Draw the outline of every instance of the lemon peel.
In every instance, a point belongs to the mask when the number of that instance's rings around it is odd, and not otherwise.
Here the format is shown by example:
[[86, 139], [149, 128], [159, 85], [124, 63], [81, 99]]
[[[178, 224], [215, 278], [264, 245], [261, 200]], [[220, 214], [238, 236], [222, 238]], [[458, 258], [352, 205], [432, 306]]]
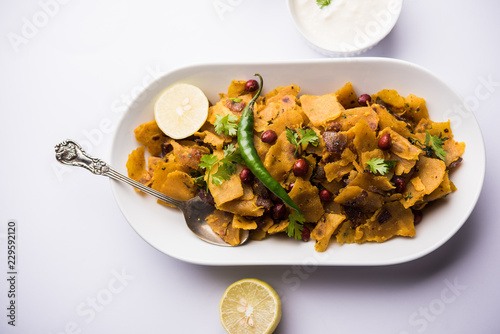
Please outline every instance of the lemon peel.
[[155, 120], [161, 130], [168, 136], [174, 139], [183, 139], [193, 134], [200, 129], [205, 122], [208, 116], [209, 101], [201, 89], [192, 85], [182, 83], [173, 85], [164, 92], [162, 94], [156, 102], [154, 109]]
[[237, 281], [228, 287], [220, 301], [219, 308], [220, 320], [225, 330], [230, 334], [239, 334], [243, 333], [254, 334], [260, 334], [273, 333], [281, 319], [281, 301], [275, 290], [268, 284], [260, 280], [252, 278], [248, 278]]

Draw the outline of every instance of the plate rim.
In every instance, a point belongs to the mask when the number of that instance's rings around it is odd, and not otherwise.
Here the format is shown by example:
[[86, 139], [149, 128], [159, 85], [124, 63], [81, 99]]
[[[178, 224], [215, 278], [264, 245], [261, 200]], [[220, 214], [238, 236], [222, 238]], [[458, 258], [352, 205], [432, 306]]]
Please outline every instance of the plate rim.
[[[325, 58], [274, 60], [207, 62], [198, 62], [175, 67], [163, 73], [143, 88], [133, 101], [120, 116], [112, 135], [108, 156], [113, 157], [113, 151], [118, 139], [118, 131], [122, 126], [131, 110], [140, 98], [154, 85], [175, 73], [198, 68], [212, 68], [230, 66], [278, 66], [317, 63], [321, 64], [342, 63], [364, 63], [377, 62], [387, 64], [396, 64], [413, 68], [424, 73], [449, 89], [452, 94], [458, 99], [472, 117], [479, 131], [480, 138], [481, 158], [480, 164], [482, 168], [480, 175], [480, 179], [476, 179], [478, 185], [477, 190], [460, 223], [455, 225], [447, 234], [431, 247], [427, 247], [409, 256], [404, 256], [399, 259], [350, 263], [329, 263], [318, 261], [317, 266], [380, 266], [402, 264], [424, 257], [435, 251], [451, 239], [466, 222], [469, 218], [477, 204], [484, 185], [486, 166], [486, 151], [483, 134], [475, 114], [463, 100], [456, 90], [433, 72], [417, 64], [404, 60], [382, 57], [353, 57], [351, 58]], [[117, 183], [110, 179], [110, 184], [114, 199], [127, 222], [140, 237], [155, 249], [169, 256], [185, 262], [202, 265], [217, 266], [264, 266], [301, 265], [300, 261], [286, 261], [282, 262], [270, 261], [255, 261], [245, 262], [230, 260], [222, 261], [199, 259], [184, 255], [166, 253], [146, 238], [126, 216], [119, 200]], [[340, 247], [359, 246], [364, 246], [355, 244], [347, 244]], [[242, 245], [235, 248], [246, 247]]]

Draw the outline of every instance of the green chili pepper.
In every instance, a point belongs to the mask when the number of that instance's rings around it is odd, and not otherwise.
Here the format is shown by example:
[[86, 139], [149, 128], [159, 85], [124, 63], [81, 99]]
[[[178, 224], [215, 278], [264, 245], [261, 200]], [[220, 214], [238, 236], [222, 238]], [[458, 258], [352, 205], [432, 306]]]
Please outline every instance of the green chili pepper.
[[258, 91], [244, 109], [241, 116], [238, 128], [237, 136], [240, 153], [246, 165], [257, 178], [272, 192], [282, 200], [287, 205], [300, 213], [300, 209], [293, 201], [283, 187], [267, 171], [258, 155], [253, 142], [254, 120], [254, 116], [253, 111], [255, 102], [260, 94], [263, 86], [263, 78], [258, 74], [254, 74], [260, 78], [260, 85]]

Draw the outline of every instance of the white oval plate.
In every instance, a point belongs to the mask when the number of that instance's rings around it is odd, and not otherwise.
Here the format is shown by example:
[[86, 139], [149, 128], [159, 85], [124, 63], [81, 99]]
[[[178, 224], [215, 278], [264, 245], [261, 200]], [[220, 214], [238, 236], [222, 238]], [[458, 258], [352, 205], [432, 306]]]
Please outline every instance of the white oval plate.
[[211, 265], [299, 265], [303, 264], [326, 265], [383, 265], [400, 263], [416, 259], [430, 253], [450, 239], [469, 217], [479, 197], [485, 173], [485, 150], [481, 132], [475, 117], [459, 96], [442, 81], [430, 72], [413, 64], [397, 60], [382, 58], [350, 58], [275, 62], [216, 64], [204, 64], [185, 67], [169, 72], [150, 85], [134, 102], [125, 113], [118, 126], [113, 139], [110, 163], [116, 169], [126, 175], [126, 163], [129, 153], [139, 146], [132, 131], [139, 125], [153, 119], [153, 107], [160, 94], [170, 85], [182, 82], [192, 84], [201, 88], [213, 104], [217, 101], [221, 92], [226, 92], [228, 86], [233, 79], [247, 80], [253, 77], [254, 73], [260, 73], [264, 79], [264, 94], [278, 86], [284, 86], [293, 83], [300, 86], [303, 94], [323, 94], [333, 92], [350, 80], [358, 94], [373, 93], [385, 88], [397, 90], [403, 96], [414, 94], [426, 100], [431, 119], [435, 121], [451, 120], [455, 139], [467, 143], [463, 162], [450, 177], [459, 190], [424, 212], [423, 221], [417, 226], [415, 238], [398, 237], [384, 243], [346, 244], [341, 246], [333, 241], [325, 253], [317, 253], [314, 249], [314, 241], [300, 242], [284, 237], [271, 237], [262, 241], [251, 241], [240, 247], [219, 247], [203, 242], [189, 231], [180, 212], [157, 204], [156, 199], [137, 193], [132, 187], [112, 181], [111, 187], [119, 207], [130, 224], [141, 237], [158, 250], [175, 258], [192, 263]]

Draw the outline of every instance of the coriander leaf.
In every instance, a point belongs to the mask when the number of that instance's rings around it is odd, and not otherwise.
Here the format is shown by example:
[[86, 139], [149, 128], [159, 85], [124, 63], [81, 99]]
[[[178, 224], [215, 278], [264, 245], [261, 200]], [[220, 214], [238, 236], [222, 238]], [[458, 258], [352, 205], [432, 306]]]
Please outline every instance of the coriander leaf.
[[237, 152], [235, 152], [232, 156], [231, 154], [231, 158], [232, 162], [236, 163], [243, 164], [244, 162], [243, 158], [240, 153], [238, 149]]
[[301, 144], [304, 143], [310, 143], [314, 146], [318, 146], [319, 142], [319, 138], [315, 131], [311, 129], [307, 129], [305, 130], [300, 128], [296, 131], [292, 130], [293, 129], [286, 128], [286, 137], [289, 142], [296, 147], [294, 155], [296, 155], [298, 151]]
[[444, 141], [443, 139], [437, 136], [430, 135], [430, 134], [427, 130], [424, 144], [431, 147], [435, 154], [438, 158], [444, 161], [447, 153], [443, 148], [442, 146]]
[[[206, 169], [207, 190], [210, 179], [213, 185], [220, 185], [225, 180], [229, 180], [231, 175], [236, 174], [236, 167], [235, 163], [241, 163], [243, 160], [239, 152], [239, 150], [234, 144], [230, 144], [223, 150], [224, 154], [224, 157], [220, 159], [217, 159], [217, 156], [213, 154], [206, 154], [201, 157], [199, 167]], [[212, 169], [216, 166], [218, 167], [216, 172], [212, 174]]]
[[388, 170], [390, 170], [394, 168], [398, 162], [397, 160], [385, 160], [385, 162], [387, 166]]
[[290, 214], [288, 218], [289, 220], [289, 224], [287, 227], [286, 232], [289, 237], [293, 237], [297, 240], [300, 240], [302, 237], [303, 224], [305, 221], [305, 217], [298, 212], [296, 210], [294, 213]]
[[199, 167], [206, 169], [207, 168], [211, 169], [214, 166], [218, 159], [216, 158], [218, 157], [213, 154], [204, 154], [200, 159]]
[[372, 173], [376, 174], [377, 173], [384, 174], [387, 172], [387, 168], [384, 163], [384, 159], [380, 158], [372, 158], [366, 163]]
[[242, 102], [242, 99], [240, 98], [229, 97], [229, 101], [230, 100], [237, 103]]
[[315, 131], [311, 129], [308, 129], [304, 131], [303, 129], [298, 129], [298, 131], [300, 134], [301, 138], [300, 143], [310, 143], [314, 146], [317, 147], [319, 144], [319, 138]]
[[204, 177], [204, 175], [199, 176], [194, 178], [194, 183], [199, 186], [201, 187], [205, 187], [206, 183]]
[[207, 189], [208, 191], [208, 185], [210, 178], [211, 171], [218, 161], [217, 156], [213, 154], [205, 154], [207, 155], [203, 155], [200, 159], [199, 167], [203, 169], [206, 169], [207, 176], [206, 181]]
[[429, 132], [427, 130], [425, 133], [425, 138], [424, 143], [425, 145], [429, 145], [430, 140], [431, 136]]
[[235, 147], [235, 145], [234, 144], [230, 144], [223, 150], [224, 152], [224, 158], [225, 160], [237, 163], [243, 163], [243, 159], [240, 154], [239, 147]]
[[224, 154], [224, 158], [230, 157], [235, 154], [237, 150], [234, 144], [230, 143], [232, 144], [227, 145], [223, 150]]
[[222, 182], [222, 180], [228, 180], [230, 179], [230, 175], [227, 170], [224, 166], [224, 163], [223, 165], [219, 165], [217, 172], [216, 171], [213, 175], [212, 173], [212, 183], [216, 185], [220, 185]]
[[289, 128], [286, 128], [286, 137], [288, 141], [292, 144], [296, 146], [298, 145], [298, 140], [297, 142], [298, 136], [298, 135], [296, 132]]
[[221, 161], [223, 165], [219, 166], [219, 170], [224, 170], [225, 175], [227, 175], [227, 177], [223, 179], [229, 180], [229, 175], [231, 175], [235, 174], [236, 170], [236, 166], [233, 162], [229, 160], [224, 159]]
[[[211, 176], [211, 180], [212, 184], [213, 184], [217, 186], [221, 185], [223, 182], [224, 178], [217, 174], [219, 172], [215, 173]], [[208, 183], [207, 185], [207, 190], [208, 188]]]
[[378, 174], [383, 175], [385, 174], [396, 165], [397, 161], [395, 160], [385, 160], [381, 158], [372, 158], [366, 163], [370, 170], [373, 174]]
[[316, 0], [317, 5], [320, 6], [321, 9], [331, 4], [331, 0]]
[[236, 122], [238, 121], [238, 117], [234, 115], [230, 114], [228, 114], [224, 116], [217, 114], [216, 117], [216, 121], [214, 122], [215, 130], [217, 134], [221, 134], [224, 133], [225, 135], [234, 136], [237, 134], [237, 129], [238, 125]]
[[[431, 157], [433, 156], [434, 152], [434, 150], [429, 146], [420, 142], [418, 139], [410, 138], [412, 137], [407, 137], [408, 140], [411, 144], [416, 146], [423, 150], [426, 156]], [[427, 133], [426, 136], [427, 138]], [[428, 135], [430, 136], [430, 134]], [[430, 137], [429, 138], [430, 141]]]

